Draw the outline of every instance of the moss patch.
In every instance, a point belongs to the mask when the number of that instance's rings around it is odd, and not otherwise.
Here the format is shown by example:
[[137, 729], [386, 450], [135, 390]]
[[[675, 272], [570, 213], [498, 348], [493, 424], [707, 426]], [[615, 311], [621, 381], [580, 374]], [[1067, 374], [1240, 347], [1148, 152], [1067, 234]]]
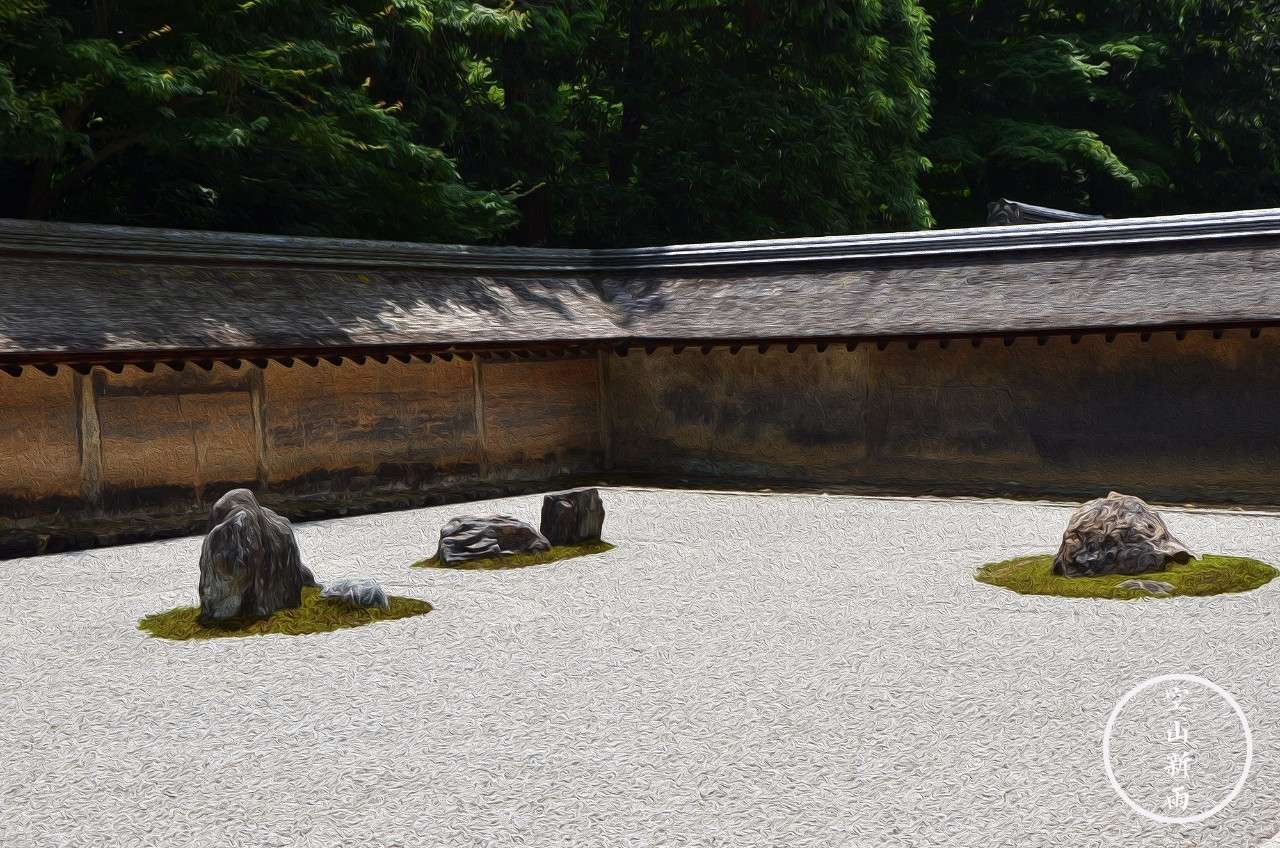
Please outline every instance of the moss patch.
[[596, 541], [572, 545], [556, 546], [545, 552], [514, 554], [470, 561], [457, 566], [446, 566], [435, 556], [412, 564], [416, 568], [439, 568], [458, 571], [467, 570], [497, 570], [517, 568], [543, 564], [605, 552], [614, 548], [612, 544], [602, 541]]
[[1142, 579], [1162, 581], [1174, 585], [1170, 596], [1204, 596], [1252, 590], [1267, 583], [1279, 573], [1274, 567], [1254, 559], [1215, 555], [1207, 555], [1184, 564], [1172, 564], [1168, 570], [1137, 575], [1112, 575], [1093, 577], [1062, 577], [1052, 573], [1053, 555], [1041, 555], [1014, 559], [982, 566], [975, 575], [979, 581], [1025, 594], [1124, 600], [1157, 597], [1136, 589], [1118, 589], [1118, 584], [1130, 579]]
[[157, 637], [180, 640], [222, 638], [271, 634], [300, 635], [329, 632], [346, 628], [358, 627], [380, 621], [400, 619], [425, 614], [432, 610], [430, 603], [416, 599], [389, 595], [390, 609], [370, 608], [354, 608], [335, 600], [322, 598], [318, 588], [309, 587], [302, 590], [302, 605], [297, 608], [278, 611], [267, 618], [231, 620], [212, 625], [203, 624], [199, 621], [200, 607], [184, 607], [147, 616], [140, 621], [138, 628]]

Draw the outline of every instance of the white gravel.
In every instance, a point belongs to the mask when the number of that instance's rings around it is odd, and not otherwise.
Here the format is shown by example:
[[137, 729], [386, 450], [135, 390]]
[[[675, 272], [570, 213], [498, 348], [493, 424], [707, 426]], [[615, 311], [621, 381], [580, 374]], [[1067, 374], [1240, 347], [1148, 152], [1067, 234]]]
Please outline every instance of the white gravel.
[[[436, 607], [428, 616], [323, 635], [174, 643], [135, 630], [141, 615], [194, 601], [199, 538], [0, 563], [0, 846], [757, 846], [1257, 846], [1280, 830], [1280, 652], [1276, 651], [1280, 581], [1244, 595], [1123, 603], [1022, 597], [972, 580], [980, 563], [1053, 548], [1070, 511], [1062, 506], [1018, 503], [608, 490], [606, 537], [620, 546], [606, 555], [511, 571], [457, 573], [406, 567], [433, 551], [439, 526], [456, 513], [496, 509], [536, 521], [537, 496], [299, 525], [303, 556], [320, 578], [370, 574], [395, 593], [425, 598]], [[1111, 707], [1134, 683], [1163, 672], [1199, 673], [1233, 692], [1251, 721], [1256, 749], [1253, 771], [1237, 802], [1202, 826], [1167, 826], [1141, 819], [1110, 791], [1099, 760], [1102, 731]], [[1192, 548], [1280, 561], [1280, 516], [1164, 511], [1171, 530]]]

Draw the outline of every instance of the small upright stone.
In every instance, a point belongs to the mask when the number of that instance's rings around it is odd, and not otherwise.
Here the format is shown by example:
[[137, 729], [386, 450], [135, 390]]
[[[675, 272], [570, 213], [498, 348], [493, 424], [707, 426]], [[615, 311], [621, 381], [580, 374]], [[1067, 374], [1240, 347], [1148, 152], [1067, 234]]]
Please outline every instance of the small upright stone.
[[596, 488], [579, 488], [545, 495], [541, 511], [540, 530], [552, 545], [563, 545], [600, 540], [606, 511]]
[[375, 579], [367, 577], [347, 578], [332, 581], [325, 584], [321, 593], [322, 597], [339, 601], [353, 607], [376, 607], [385, 610], [389, 609], [389, 600], [384, 590]]
[[449, 566], [461, 564], [468, 561], [522, 553], [548, 551], [551, 546], [547, 539], [532, 526], [511, 516], [494, 514], [455, 517], [442, 528], [436, 557], [442, 565]]
[[1181, 563], [1189, 562], [1194, 557], [1185, 546], [1171, 535], [1159, 515], [1138, 497], [1111, 492], [1108, 496], [1084, 503], [1072, 516], [1053, 564], [1053, 572], [1068, 577], [1114, 574], [1133, 575], [1164, 570], [1170, 561]]
[[209, 530], [201, 547], [199, 589], [202, 619], [216, 621], [243, 617], [263, 617], [285, 608], [297, 608], [301, 603], [301, 588], [317, 585], [312, 572], [304, 565], [289, 521], [259, 504], [250, 490], [236, 489], [228, 492], [217, 501], [210, 512]]

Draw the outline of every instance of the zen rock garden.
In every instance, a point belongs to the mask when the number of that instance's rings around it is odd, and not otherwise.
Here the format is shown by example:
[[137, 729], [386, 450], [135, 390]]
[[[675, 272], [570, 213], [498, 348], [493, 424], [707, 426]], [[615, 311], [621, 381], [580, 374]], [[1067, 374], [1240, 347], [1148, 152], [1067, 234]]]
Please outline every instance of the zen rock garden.
[[1207, 555], [1198, 558], [1181, 542], [1171, 534], [1162, 517], [1139, 497], [1114, 492], [1084, 504], [1072, 514], [1056, 554], [1018, 558], [981, 567], [978, 580], [1029, 594], [1108, 598], [1126, 600], [1141, 597], [1170, 597], [1178, 595], [1207, 595], [1250, 590], [1266, 583], [1278, 573], [1274, 567], [1250, 558]]
[[[392, 597], [371, 577], [342, 577], [321, 584], [303, 560], [289, 520], [260, 505], [251, 491], [237, 488], [220, 497], [211, 510], [199, 561], [199, 608], [182, 608], [144, 618], [139, 627], [156, 635], [179, 639], [269, 633], [306, 634], [426, 613], [431, 605], [417, 599]], [[450, 568], [540, 564], [610, 549], [600, 538], [605, 512], [598, 490], [591, 487], [545, 495], [540, 529], [507, 514], [464, 515], [451, 520], [441, 529], [438, 551], [428, 563]]]
[[[1007, 500], [756, 494], [603, 487], [603, 538], [619, 546], [611, 552], [543, 565], [470, 570], [476, 564], [555, 555], [551, 526], [541, 523], [544, 493], [290, 525], [294, 545], [318, 586], [302, 585], [300, 605], [255, 618], [200, 625], [199, 566], [212, 499], [203, 511], [200, 537], [13, 562], [13, 584], [42, 590], [10, 594], [9, 687], [30, 700], [9, 714], [15, 760], [8, 796], [31, 819], [30, 834], [6, 844], [40, 845], [44, 820], [67, 827], [52, 806], [88, 795], [90, 815], [115, 816], [124, 766], [130, 804], [164, 813], [169, 830], [130, 829], [133, 844], [181, 845], [192, 820], [213, 834], [241, 821], [235, 844], [262, 845], [271, 802], [286, 793], [288, 827], [321, 809], [364, 810], [345, 830], [315, 828], [323, 844], [452, 844], [459, 833], [502, 842], [511, 805], [556, 796], [605, 800], [612, 813], [633, 808], [637, 780], [671, 774], [673, 789], [646, 809], [665, 828], [694, 780], [750, 789], [731, 808], [754, 811], [756, 786], [779, 798], [794, 798], [798, 781], [821, 790], [808, 815], [829, 814], [831, 775], [845, 775], [840, 810], [881, 809], [882, 832], [835, 827], [786, 834], [785, 845], [907, 845], [892, 829], [905, 819], [938, 822], [914, 844], [952, 845], [957, 821], [967, 824], [960, 844], [1021, 848], [1050, 833], [1064, 846], [1087, 824], [1111, 827], [1137, 846], [1147, 826], [1109, 791], [1097, 748], [1107, 715], [1130, 686], [1165, 670], [1201, 673], [1238, 697], [1256, 729], [1280, 708], [1280, 660], [1267, 629], [1280, 610], [1280, 585], [1263, 565], [1259, 589], [1197, 598], [1186, 581], [1219, 551], [1280, 564], [1280, 515], [1147, 506], [1195, 560], [1160, 562], [1139, 573], [1054, 574], [1053, 562], [1085, 497], [1068, 506]], [[459, 518], [497, 513], [524, 522], [551, 547], [422, 570], [411, 565], [437, 552], [443, 530]], [[972, 579], [982, 563], [1033, 556], [1025, 593]], [[382, 586], [390, 608], [354, 607], [320, 593], [367, 575]], [[1280, 794], [1255, 808], [1220, 843], [1243, 846], [1274, 820]], [[1238, 559], [1201, 572], [1205, 581], [1254, 572]], [[1167, 596], [1115, 587], [1127, 580], [1156, 580], [1175, 587]], [[599, 764], [626, 777], [602, 797]], [[84, 827], [67, 844], [107, 846]], [[626, 842], [623, 830], [594, 830], [601, 843]], [[757, 833], [769, 823], [743, 818], [734, 832]], [[975, 780], [993, 761], [1003, 770], [990, 781]], [[526, 839], [574, 825], [558, 819]], [[700, 835], [725, 833], [683, 820]], [[263, 495], [256, 503], [290, 517]], [[412, 617], [389, 620], [410, 602]]]
[[[376, 579], [363, 576], [339, 576], [322, 583], [303, 561], [290, 521], [261, 505], [248, 489], [228, 491], [211, 509], [199, 560], [199, 606], [148, 616], [138, 625], [152, 634], [178, 639], [271, 633], [302, 635], [423, 614], [432, 608], [426, 601], [389, 595]], [[1022, 557], [981, 567], [977, 580], [1024, 594], [1115, 599], [1166, 598], [1248, 591], [1269, 582], [1278, 572], [1272, 566], [1249, 558], [1208, 554], [1198, 557], [1171, 533], [1163, 518], [1139, 497], [1114, 492], [1080, 506], [1070, 517], [1056, 553]], [[493, 513], [458, 515], [441, 526], [436, 554], [414, 566], [461, 570], [489, 570], [537, 565], [606, 551], [613, 547], [601, 539], [606, 511], [597, 488], [581, 488], [544, 495], [538, 528], [511, 515]]]

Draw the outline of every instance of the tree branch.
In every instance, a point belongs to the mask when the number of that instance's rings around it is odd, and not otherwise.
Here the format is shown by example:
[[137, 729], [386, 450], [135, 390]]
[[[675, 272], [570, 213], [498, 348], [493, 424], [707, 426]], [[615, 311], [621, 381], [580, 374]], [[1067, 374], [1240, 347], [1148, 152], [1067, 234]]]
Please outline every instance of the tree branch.
[[[115, 140], [107, 144], [91, 158], [82, 162], [54, 184], [48, 185], [50, 174], [45, 172], [42, 185], [33, 185], [31, 197], [26, 214], [27, 218], [45, 218], [52, 212], [58, 202], [71, 191], [81, 185], [93, 171], [106, 161], [118, 155], [146, 137], [146, 132], [139, 132]], [[52, 164], [48, 168], [51, 173]], [[37, 179], [42, 175], [38, 172]]]

